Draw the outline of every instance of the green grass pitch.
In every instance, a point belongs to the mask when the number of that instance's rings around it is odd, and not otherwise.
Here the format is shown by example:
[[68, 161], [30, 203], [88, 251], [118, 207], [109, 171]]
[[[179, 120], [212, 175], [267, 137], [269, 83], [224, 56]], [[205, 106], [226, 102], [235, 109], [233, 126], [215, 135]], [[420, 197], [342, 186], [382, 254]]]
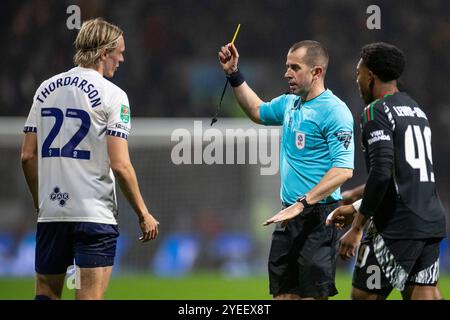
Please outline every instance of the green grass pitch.
[[[163, 300], [226, 300], [230, 299], [237, 300], [268, 300], [272, 298], [268, 293], [268, 281], [266, 275], [242, 278], [227, 278], [214, 274], [200, 274], [177, 278], [159, 278], [147, 275], [113, 276], [106, 294], [105, 299], [114, 299]], [[0, 278], [0, 300], [9, 299], [32, 299], [34, 295], [34, 280], [30, 278]], [[337, 273], [337, 287], [340, 293], [331, 299], [335, 300], [345, 300], [349, 299], [351, 284], [351, 275], [346, 273]], [[441, 275], [439, 285], [443, 298], [450, 299], [450, 274]], [[63, 299], [73, 299], [74, 292], [65, 288], [64, 290]], [[389, 299], [401, 299], [400, 293], [394, 290]]]

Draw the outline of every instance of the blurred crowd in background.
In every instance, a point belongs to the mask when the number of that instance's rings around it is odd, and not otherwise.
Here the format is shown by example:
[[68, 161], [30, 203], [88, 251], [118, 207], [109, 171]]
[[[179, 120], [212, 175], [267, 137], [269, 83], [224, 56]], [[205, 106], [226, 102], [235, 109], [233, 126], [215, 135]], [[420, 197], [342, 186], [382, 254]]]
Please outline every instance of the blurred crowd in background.
[[[314, 1], [267, 0], [263, 1], [193, 0], [149, 1], [59, 1], [30, 0], [2, 2], [0, 17], [1, 33], [3, 41], [0, 80], [0, 115], [26, 115], [36, 88], [43, 80], [72, 66], [73, 44], [77, 30], [68, 30], [66, 8], [71, 4], [77, 4], [81, 9], [82, 20], [100, 16], [120, 26], [125, 31], [126, 47], [125, 60], [113, 80], [129, 94], [134, 116], [165, 117], [207, 117], [212, 114], [219, 97], [224, 78], [217, 60], [217, 53], [220, 47], [230, 41], [238, 22], [243, 24], [236, 43], [241, 55], [241, 67], [248, 72], [251, 84], [266, 100], [288, 89], [283, 78], [286, 52], [293, 43], [305, 39], [314, 39], [324, 43], [329, 50], [331, 59], [327, 79], [328, 86], [347, 102], [356, 115], [362, 107], [355, 85], [355, 68], [361, 46], [371, 41], [387, 41], [398, 45], [406, 53], [408, 65], [402, 80], [405, 87], [436, 119], [443, 115], [449, 116], [450, 91], [449, 87], [450, 65], [450, 3], [446, 0], [414, 1], [377, 1], [381, 11], [381, 30], [370, 30], [366, 28], [367, 8], [373, 1], [328, 0]], [[232, 108], [224, 109], [224, 114], [232, 115]]]

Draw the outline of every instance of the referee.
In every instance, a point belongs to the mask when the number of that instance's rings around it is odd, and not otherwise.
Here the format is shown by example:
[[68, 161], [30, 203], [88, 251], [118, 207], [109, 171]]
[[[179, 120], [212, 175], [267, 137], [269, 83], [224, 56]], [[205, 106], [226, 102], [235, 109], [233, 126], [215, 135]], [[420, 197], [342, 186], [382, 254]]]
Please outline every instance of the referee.
[[335, 229], [325, 225], [326, 216], [337, 207], [337, 201], [341, 199], [340, 186], [348, 179], [352, 177], [354, 162], [353, 127], [353, 118], [345, 103], [323, 86], [329, 58], [326, 50], [319, 42], [306, 40], [294, 44], [289, 50], [287, 56], [285, 77], [289, 85], [289, 93], [281, 95], [268, 102], [263, 102], [253, 90], [249, 87], [237, 66], [239, 57], [236, 47], [232, 43], [222, 47], [218, 54], [221, 65], [228, 78], [238, 102], [250, 119], [258, 124], [283, 126], [282, 145], [280, 153], [281, 197], [283, 210], [265, 222], [266, 225], [277, 222], [273, 235], [268, 267], [269, 267], [270, 292], [275, 299], [325, 299], [338, 293], [335, 286], [336, 249], [338, 236]]

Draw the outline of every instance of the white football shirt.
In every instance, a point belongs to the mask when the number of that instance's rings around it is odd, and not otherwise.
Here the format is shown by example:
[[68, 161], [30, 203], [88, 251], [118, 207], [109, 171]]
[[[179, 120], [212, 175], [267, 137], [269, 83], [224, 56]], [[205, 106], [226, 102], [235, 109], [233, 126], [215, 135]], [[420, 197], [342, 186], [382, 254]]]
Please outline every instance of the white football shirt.
[[127, 139], [130, 129], [130, 111], [128, 98], [125, 92], [94, 70], [80, 67], [76, 67], [66, 72], [56, 75], [42, 83], [36, 92], [30, 112], [24, 128], [24, 132], [36, 132], [38, 144], [39, 215], [38, 222], [70, 221], [75, 222], [92, 222], [110, 224], [117, 224], [117, 207], [114, 176], [110, 167], [106, 137], [110, 135]]

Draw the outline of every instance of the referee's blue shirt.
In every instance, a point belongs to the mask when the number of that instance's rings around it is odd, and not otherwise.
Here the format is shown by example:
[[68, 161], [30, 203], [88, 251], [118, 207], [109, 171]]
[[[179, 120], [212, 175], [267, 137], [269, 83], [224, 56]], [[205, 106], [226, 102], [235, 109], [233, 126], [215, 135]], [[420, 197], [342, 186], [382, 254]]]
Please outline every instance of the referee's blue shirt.
[[[299, 196], [303, 195], [316, 186], [331, 167], [354, 169], [353, 117], [346, 104], [333, 94], [331, 90], [326, 90], [318, 96], [306, 102], [302, 102], [299, 96], [291, 94], [282, 95], [269, 102], [260, 104], [260, 118], [263, 125], [283, 125], [280, 153], [280, 168], [281, 182], [280, 199], [287, 204], [293, 204]], [[322, 200], [321, 203], [330, 203], [341, 199], [339, 187], [328, 197]]]

